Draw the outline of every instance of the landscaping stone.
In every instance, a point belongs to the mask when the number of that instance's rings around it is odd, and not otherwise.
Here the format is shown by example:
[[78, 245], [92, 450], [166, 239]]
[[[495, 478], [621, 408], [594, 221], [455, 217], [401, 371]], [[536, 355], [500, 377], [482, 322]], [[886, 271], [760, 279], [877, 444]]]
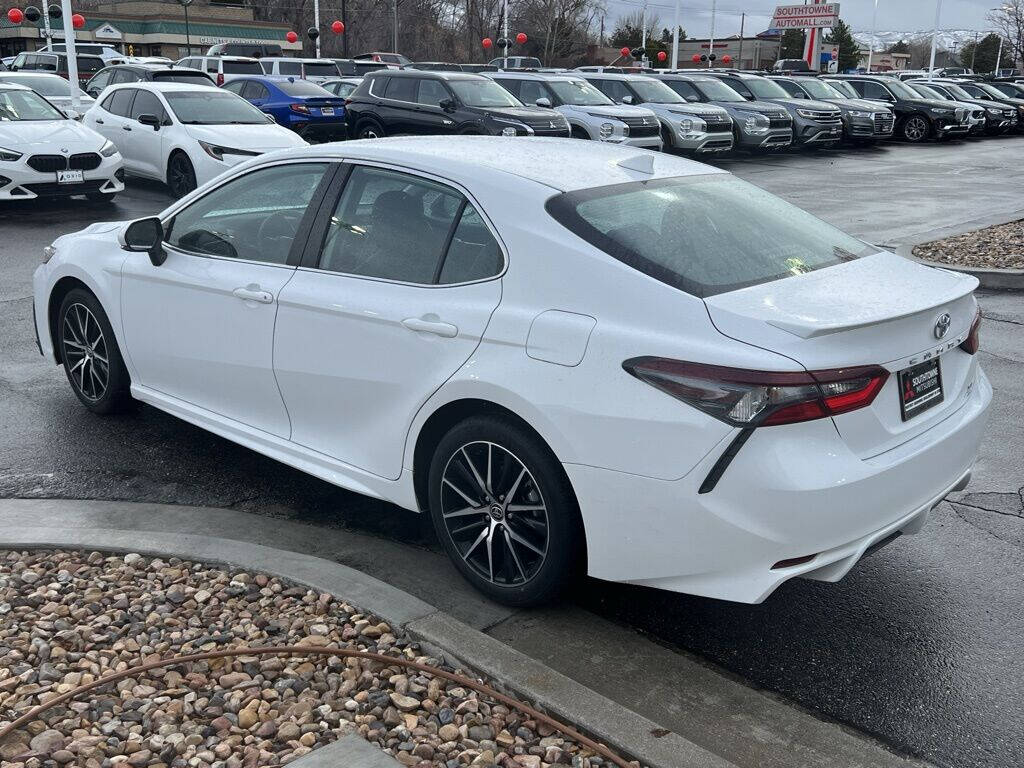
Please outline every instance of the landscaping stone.
[[1024, 269], [1024, 219], [990, 227], [915, 246], [912, 252], [915, 257], [933, 262], [984, 269]]

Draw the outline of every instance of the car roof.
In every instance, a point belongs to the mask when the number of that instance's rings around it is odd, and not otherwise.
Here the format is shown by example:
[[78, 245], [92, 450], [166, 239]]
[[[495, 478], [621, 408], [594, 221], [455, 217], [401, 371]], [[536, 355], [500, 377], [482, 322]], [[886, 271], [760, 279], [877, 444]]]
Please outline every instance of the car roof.
[[22, 85], [8, 81], [4, 81], [0, 80], [0, 90], [16, 90], [33, 91], [30, 87]]
[[163, 81], [141, 81], [131, 83], [117, 84], [109, 86], [107, 90], [115, 90], [127, 88], [135, 88], [161, 92], [206, 92], [210, 90], [204, 86], [197, 86], [194, 84]]
[[532, 71], [499, 71], [495, 72], [482, 73], [492, 78], [502, 78], [545, 81], [552, 82], [583, 79], [583, 73], [570, 71], [555, 73]]
[[[252, 61], [257, 63], [262, 60], [252, 57], [232, 55], [214, 55], [199, 54], [182, 57], [185, 59], [197, 58], [202, 59], [212, 59], [226, 61]], [[270, 59], [274, 57], [266, 57]]]
[[382, 70], [377, 70], [366, 73], [364, 77], [428, 77], [439, 78], [447, 80], [471, 80], [488, 79], [483, 74], [460, 71], [428, 70], [402, 69], [404, 70], [390, 69], [384, 69]]
[[[461, 178], [467, 183], [480, 176], [481, 168], [531, 181], [558, 191], [569, 191], [622, 183], [672, 177], [724, 173], [728, 172], [684, 158], [640, 149], [560, 138], [518, 138], [483, 136], [462, 136], [455, 140], [450, 136], [406, 136], [315, 145], [287, 150], [289, 157], [332, 157], [383, 162], [436, 174], [457, 181]], [[652, 173], [637, 171], [617, 164], [623, 161], [651, 163]]]
[[605, 79], [617, 81], [633, 82], [639, 79], [648, 77], [648, 75], [640, 73], [619, 73], [603, 72], [581, 71], [578, 74], [583, 77], [596, 75], [600, 75], [601, 79]]

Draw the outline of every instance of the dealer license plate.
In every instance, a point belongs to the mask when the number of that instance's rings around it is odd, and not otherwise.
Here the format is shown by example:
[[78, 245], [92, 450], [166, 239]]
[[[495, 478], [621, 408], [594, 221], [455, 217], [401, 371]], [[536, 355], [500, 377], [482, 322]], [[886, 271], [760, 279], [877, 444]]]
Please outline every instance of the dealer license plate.
[[323, 116], [332, 116], [336, 113], [333, 107], [324, 107], [320, 109]]
[[898, 373], [898, 382], [900, 390], [900, 400], [902, 419], [906, 421], [943, 402], [943, 393], [939, 358], [938, 357], [904, 369]]
[[84, 174], [82, 170], [60, 170], [56, 172], [56, 179], [58, 184], [65, 184], [82, 183], [84, 180]]

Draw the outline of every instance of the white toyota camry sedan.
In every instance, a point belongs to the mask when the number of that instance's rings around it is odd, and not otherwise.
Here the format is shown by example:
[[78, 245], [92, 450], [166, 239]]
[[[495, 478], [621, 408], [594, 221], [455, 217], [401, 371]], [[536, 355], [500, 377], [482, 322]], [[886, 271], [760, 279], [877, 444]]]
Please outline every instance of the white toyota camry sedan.
[[297, 133], [276, 124], [273, 119], [236, 94], [218, 89], [182, 83], [155, 81], [112, 86], [104, 90], [99, 101], [85, 114], [84, 123], [113, 142], [124, 157], [126, 171], [130, 174], [165, 182], [176, 197], [180, 197], [217, 176], [232, 166], [265, 152], [308, 145]]
[[919, 529], [943, 496], [968, 484], [993, 392], [977, 361], [979, 318], [974, 277], [916, 264], [854, 238], [728, 173], [672, 156], [569, 140], [486, 137], [420, 137], [322, 145], [253, 158], [150, 219], [93, 225], [48, 247], [34, 280], [37, 335], [44, 357], [63, 366], [74, 393], [93, 412], [107, 414], [135, 398], [334, 484], [430, 514], [444, 548], [467, 579], [495, 599], [523, 606], [548, 599], [577, 574], [738, 601], [759, 602], [793, 576], [837, 581], [870, 549]]
[[70, 117], [30, 88], [20, 84], [0, 82], [0, 200], [30, 200], [42, 197], [60, 197], [84, 195], [94, 202], [109, 202], [124, 188], [121, 156], [113, 143]]

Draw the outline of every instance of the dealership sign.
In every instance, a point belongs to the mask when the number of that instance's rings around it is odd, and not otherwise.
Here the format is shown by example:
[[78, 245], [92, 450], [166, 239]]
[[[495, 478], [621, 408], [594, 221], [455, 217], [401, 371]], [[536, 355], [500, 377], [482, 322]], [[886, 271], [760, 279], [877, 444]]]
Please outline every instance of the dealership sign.
[[784, 29], [828, 28], [836, 26], [839, 16], [839, 3], [816, 3], [818, 4], [777, 6], [771, 22], [771, 28]]

